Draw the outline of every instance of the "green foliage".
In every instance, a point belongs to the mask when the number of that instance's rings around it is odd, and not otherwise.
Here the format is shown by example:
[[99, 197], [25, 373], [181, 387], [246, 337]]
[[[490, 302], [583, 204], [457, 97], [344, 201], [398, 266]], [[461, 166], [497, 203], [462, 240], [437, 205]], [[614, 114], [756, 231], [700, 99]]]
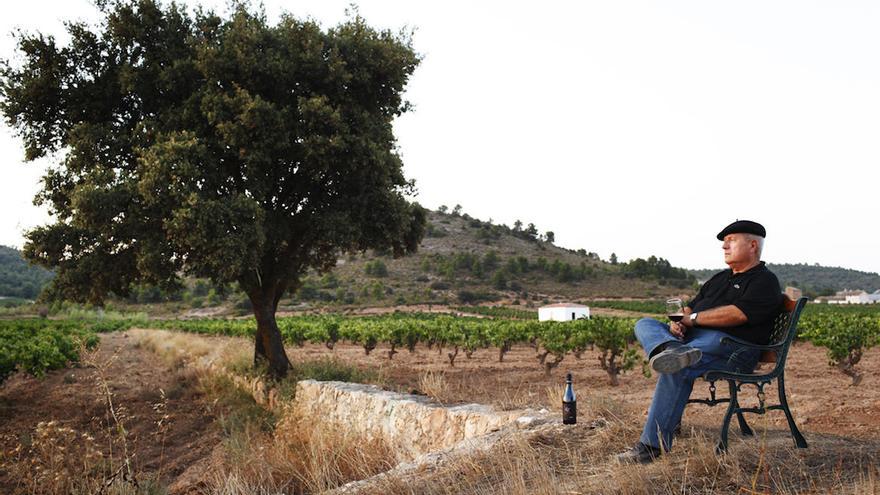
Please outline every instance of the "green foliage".
[[677, 287], [682, 288], [690, 287], [696, 283], [696, 278], [685, 269], [673, 267], [666, 259], [651, 256], [646, 260], [641, 258], [637, 258], [629, 262], [622, 265], [623, 272], [625, 276], [643, 279], [654, 279], [659, 280], [663, 284], [670, 282]]
[[[491, 346], [498, 348], [500, 360], [513, 344], [535, 344], [558, 362], [572, 351], [579, 355], [589, 347], [595, 347], [607, 364], [606, 370], [613, 379], [618, 374], [631, 369], [640, 361], [634, 347], [634, 320], [597, 317], [566, 322], [539, 322], [535, 320], [513, 320], [463, 317], [417, 313], [362, 317], [343, 317], [331, 315], [300, 316], [279, 318], [278, 323], [285, 340], [298, 346], [307, 342], [326, 345], [332, 348], [340, 340], [363, 346], [368, 355], [380, 344], [390, 345], [389, 359], [401, 348], [412, 350], [420, 343], [430, 346], [460, 348], [468, 352]], [[254, 321], [233, 319], [225, 320], [204, 319], [200, 320], [155, 320], [150, 323], [155, 327], [189, 332], [235, 336], [250, 336], [255, 330]], [[460, 309], [473, 310], [469, 307]]]
[[17, 369], [39, 377], [48, 371], [65, 367], [69, 363], [78, 361], [81, 347], [94, 348], [98, 343], [98, 338], [95, 332], [112, 331], [127, 325], [127, 322], [110, 320], [88, 323], [72, 320], [62, 321], [39, 319], [41, 320], [0, 320], [0, 383]]
[[492, 276], [491, 283], [494, 289], [499, 290], [506, 290], [508, 287], [508, 279], [504, 271], [498, 271]]
[[426, 237], [433, 238], [439, 238], [446, 237], [449, 233], [444, 229], [431, 223], [427, 223], [426, 226], [426, 232], [425, 230]]
[[299, 380], [310, 379], [321, 381], [337, 381], [361, 383], [369, 383], [378, 381], [380, 378], [376, 372], [368, 370], [362, 370], [352, 365], [333, 358], [323, 358], [300, 362], [293, 367], [293, 379], [294, 383]]
[[41, 267], [28, 264], [23, 257], [21, 252], [13, 248], [0, 245], [0, 296], [28, 299], [35, 299], [43, 288], [53, 277], [53, 273]]
[[381, 260], [377, 259], [366, 263], [365, 268], [365, 272], [368, 276], [377, 277], [388, 277], [388, 270], [386, 264]]
[[[371, 29], [358, 15], [331, 29], [286, 15], [271, 26], [262, 10], [252, 11], [249, 2], [233, 2], [228, 19], [202, 9], [191, 15], [179, 4], [142, 0], [135, 2], [97, 2], [104, 20], [92, 26], [75, 22], [66, 24], [71, 43], [59, 47], [53, 38], [37, 34], [18, 33], [20, 63], [0, 65], [0, 110], [23, 141], [27, 159], [59, 156], [61, 161], [48, 171], [36, 200], [51, 209], [55, 222], [29, 231], [24, 251], [28, 259], [56, 270], [49, 296], [99, 304], [110, 294], [125, 296], [139, 283], [169, 290], [181, 286], [180, 274], [210, 279], [219, 285], [236, 282], [263, 314], [273, 314], [282, 295], [312, 268], [325, 271], [335, 265], [339, 253], [375, 249], [401, 256], [416, 249], [424, 233], [425, 211], [405, 198], [415, 186], [403, 176], [391, 121], [409, 109], [401, 93], [419, 62], [409, 36]], [[274, 374], [285, 374], [288, 365], [270, 317], [260, 327], [273, 338], [266, 352]]]
[[628, 371], [644, 361], [638, 351], [636, 346], [632, 346], [636, 341], [634, 333], [635, 320], [598, 317], [592, 317], [591, 322], [591, 342], [600, 352], [599, 357], [600, 365], [608, 374], [612, 385], [618, 385], [618, 373]]
[[0, 308], [15, 308], [21, 306], [31, 304], [28, 300], [16, 297], [4, 297], [0, 299]]
[[501, 299], [501, 296], [497, 294], [487, 292], [479, 291], [462, 290], [458, 292], [458, 301], [464, 304], [471, 304], [483, 302], [492, 302]]
[[865, 351], [880, 344], [880, 310], [872, 307], [834, 307], [818, 305], [809, 305], [805, 310], [799, 323], [800, 337], [826, 349], [830, 365], [836, 367], [843, 373], [851, 377], [854, 385], [859, 384], [863, 376], [856, 368]]

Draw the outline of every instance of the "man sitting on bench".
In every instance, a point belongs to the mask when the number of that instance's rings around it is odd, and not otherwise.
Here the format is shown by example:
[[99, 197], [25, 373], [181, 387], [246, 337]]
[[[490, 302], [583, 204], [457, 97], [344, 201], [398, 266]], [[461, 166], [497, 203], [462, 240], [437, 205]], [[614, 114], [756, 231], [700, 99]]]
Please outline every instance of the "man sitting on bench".
[[728, 225], [716, 237], [723, 242], [724, 261], [730, 268], [716, 274], [703, 285], [697, 295], [684, 309], [684, 319], [668, 324], [649, 318], [638, 320], [635, 333], [659, 377], [641, 437], [635, 446], [616, 457], [621, 462], [649, 463], [671, 448], [674, 431], [679, 424], [696, 379], [711, 368], [750, 373], [758, 362], [760, 351], [721, 344], [721, 338], [730, 335], [758, 344], [767, 344], [782, 301], [778, 279], [760, 259], [766, 232], [764, 227], [756, 222], [741, 220]]

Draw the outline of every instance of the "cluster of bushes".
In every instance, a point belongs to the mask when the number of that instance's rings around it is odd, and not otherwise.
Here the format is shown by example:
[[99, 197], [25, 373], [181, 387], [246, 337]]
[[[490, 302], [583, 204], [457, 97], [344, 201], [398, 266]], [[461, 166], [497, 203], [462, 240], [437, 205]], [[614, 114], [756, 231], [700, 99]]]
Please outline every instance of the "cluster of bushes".
[[421, 267], [423, 271], [439, 275], [448, 280], [454, 280], [461, 275], [469, 275], [481, 280], [489, 279], [494, 289], [520, 291], [522, 287], [518, 279], [529, 273], [538, 273], [546, 275], [561, 283], [571, 283], [586, 280], [594, 275], [594, 269], [585, 262], [575, 265], [557, 259], [551, 262], [542, 257], [532, 262], [523, 256], [512, 257], [503, 262], [495, 251], [490, 251], [482, 256], [474, 253], [462, 252], [447, 255], [437, 254], [424, 258]]
[[646, 260], [641, 258], [637, 258], [627, 263], [621, 265], [624, 276], [632, 278], [649, 279], [653, 279], [658, 280], [661, 285], [672, 285], [679, 288], [685, 288], [693, 286], [697, 283], [696, 278], [685, 269], [673, 267], [670, 262], [662, 258], [651, 256]]
[[[308, 277], [303, 280], [302, 284], [294, 295], [294, 300], [305, 301], [334, 302], [340, 302], [346, 304], [354, 304], [357, 300], [357, 296], [353, 291], [347, 288], [340, 286], [340, 282], [334, 274], [328, 273], [318, 280]], [[362, 297], [366, 297], [375, 292], [384, 293], [384, 288], [380, 282], [375, 282], [364, 287], [362, 293]], [[373, 291], [369, 290], [368, 287], [378, 286], [379, 288]]]
[[446, 237], [448, 234], [446, 230], [441, 227], [436, 226], [430, 222], [426, 222], [426, 229], [425, 233], [426, 237], [433, 238], [439, 238]]
[[459, 302], [466, 304], [478, 304], [484, 302], [492, 302], [500, 300], [501, 296], [495, 293], [483, 291], [460, 290], [457, 295]]

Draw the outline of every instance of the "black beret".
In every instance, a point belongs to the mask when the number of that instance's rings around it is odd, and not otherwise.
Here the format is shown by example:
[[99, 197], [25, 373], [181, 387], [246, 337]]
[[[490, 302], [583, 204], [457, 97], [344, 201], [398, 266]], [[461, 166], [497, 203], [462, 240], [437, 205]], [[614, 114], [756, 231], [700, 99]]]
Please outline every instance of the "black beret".
[[747, 220], [738, 220], [725, 227], [722, 231], [718, 233], [717, 238], [719, 240], [723, 240], [725, 236], [735, 233], [742, 233], [753, 234], [762, 237], [766, 237], [766, 229], [759, 223]]

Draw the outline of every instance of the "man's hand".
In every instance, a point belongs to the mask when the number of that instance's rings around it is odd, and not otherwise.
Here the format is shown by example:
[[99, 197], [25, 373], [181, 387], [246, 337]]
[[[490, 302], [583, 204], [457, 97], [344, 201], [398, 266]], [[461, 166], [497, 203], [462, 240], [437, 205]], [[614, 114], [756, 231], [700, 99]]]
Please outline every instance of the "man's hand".
[[669, 326], [669, 330], [672, 335], [680, 339], [683, 338], [686, 331], [686, 328], [681, 323], [675, 322], [671, 322]]
[[685, 307], [683, 311], [684, 317], [680, 323], [683, 328], [684, 326], [683, 332], [687, 332], [687, 329], [693, 328], [693, 323], [689, 316], [693, 313], [691, 307]]

